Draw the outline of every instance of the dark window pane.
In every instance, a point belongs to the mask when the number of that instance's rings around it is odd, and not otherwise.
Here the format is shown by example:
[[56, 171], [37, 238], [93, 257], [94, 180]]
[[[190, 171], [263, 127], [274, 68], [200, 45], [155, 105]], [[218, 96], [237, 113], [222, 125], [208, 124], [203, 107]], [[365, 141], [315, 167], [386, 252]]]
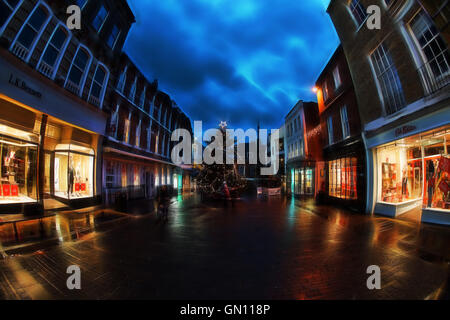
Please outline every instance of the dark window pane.
[[100, 98], [101, 87], [95, 83], [93, 83], [91, 94], [93, 96], [97, 98]]
[[46, 17], [47, 19], [47, 14], [40, 6], [34, 13], [30, 19], [29, 23], [36, 29], [34, 30], [40, 30], [45, 21]]
[[95, 82], [96, 80], [99, 84], [103, 84], [104, 79], [105, 77], [105, 73], [103, 69], [102, 68], [98, 68], [95, 76]]
[[13, 8], [15, 8], [17, 5], [19, 1], [20, 0], [6, 0], [7, 3]]
[[25, 47], [29, 49], [33, 41], [37, 34], [36, 33], [29, 25], [25, 26], [20, 35], [18, 39], [19, 43], [20, 43]]
[[82, 74], [82, 73], [78, 68], [74, 67], [72, 67], [69, 77], [69, 80], [78, 85], [79, 85], [81, 80]]
[[96, 31], [98, 31], [101, 27], [106, 17], [107, 13], [106, 9], [102, 6], [101, 7], [98, 12], [92, 23], [92, 24]]
[[61, 29], [63, 28], [59, 28], [55, 33], [52, 38], [51, 42], [56, 48], [61, 49], [62, 45], [63, 45], [66, 38], [66, 33]]
[[0, 28], [4, 24], [12, 12], [8, 6], [2, 1], [0, 1]]
[[83, 50], [79, 50], [75, 59], [74, 64], [80, 68], [80, 69], [84, 70], [88, 60], [88, 56], [86, 52]]
[[45, 53], [43, 57], [43, 61], [48, 64], [48, 65], [53, 67], [57, 58], [58, 54], [58, 51], [54, 48], [50, 46], [48, 46]]

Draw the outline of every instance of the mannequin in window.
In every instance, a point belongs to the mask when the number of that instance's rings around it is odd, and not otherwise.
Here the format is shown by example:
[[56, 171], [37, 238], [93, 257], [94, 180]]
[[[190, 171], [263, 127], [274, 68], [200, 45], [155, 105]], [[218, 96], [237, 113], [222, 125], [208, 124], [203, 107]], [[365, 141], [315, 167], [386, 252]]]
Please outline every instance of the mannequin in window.
[[408, 183], [407, 170], [404, 168], [402, 172], [402, 198], [407, 199], [408, 199], [408, 195], [407, 184]]
[[[82, 182], [81, 173], [81, 167], [80, 162], [77, 162], [77, 164], [75, 172], [75, 182], [79, 184], [83, 183]], [[76, 196], [79, 197], [81, 196], [80, 191], [81, 191], [79, 188], [77, 192], [76, 190]]]
[[433, 160], [429, 160], [427, 166], [427, 175], [428, 195], [428, 207], [431, 207], [433, 195], [434, 185], [434, 178], [435, 168]]
[[75, 175], [72, 162], [71, 162], [69, 167], [68, 174], [68, 196], [70, 197], [73, 193], [74, 177], [75, 179], [74, 175]]

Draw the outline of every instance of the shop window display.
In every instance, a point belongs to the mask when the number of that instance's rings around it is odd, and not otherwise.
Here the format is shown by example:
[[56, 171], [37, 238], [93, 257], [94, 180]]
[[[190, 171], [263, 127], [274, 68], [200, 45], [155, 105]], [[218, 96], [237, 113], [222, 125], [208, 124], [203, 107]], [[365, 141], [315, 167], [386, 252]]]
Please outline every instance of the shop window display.
[[432, 208], [450, 210], [450, 158], [448, 154], [448, 141], [450, 141], [450, 128], [447, 127], [424, 133], [396, 141], [395, 142], [377, 149], [378, 179], [378, 201], [388, 203], [397, 204], [409, 201], [422, 200], [423, 208]]
[[380, 200], [384, 202], [393, 203], [400, 203], [412, 200], [418, 200], [422, 195], [422, 167], [421, 148], [420, 144], [413, 139], [410, 139], [401, 143], [397, 143], [392, 145], [378, 150], [378, 160], [381, 177], [381, 191]]
[[33, 143], [27, 142], [9, 137], [0, 135], [1, 174], [0, 185], [0, 204], [19, 203], [32, 203], [37, 201], [37, 145]]
[[90, 149], [73, 145], [58, 145], [55, 150], [54, 177], [55, 196], [66, 199], [76, 199], [93, 197], [94, 162], [94, 158], [93, 151]]
[[357, 192], [356, 188], [357, 184], [357, 158], [342, 158], [328, 162], [328, 172], [329, 194], [330, 196], [343, 199], [357, 199]]
[[448, 145], [446, 145], [447, 141], [450, 141], [450, 134], [445, 135], [439, 135], [436, 137], [427, 138], [430, 144], [427, 149], [429, 155], [425, 157], [426, 165], [425, 164], [426, 175], [425, 180], [426, 192], [423, 201], [423, 207], [438, 209], [450, 210], [450, 159]]
[[293, 169], [293, 174], [292, 187], [293, 193], [297, 195], [309, 195], [314, 193], [313, 186], [313, 169], [309, 168], [298, 168], [294, 170]]

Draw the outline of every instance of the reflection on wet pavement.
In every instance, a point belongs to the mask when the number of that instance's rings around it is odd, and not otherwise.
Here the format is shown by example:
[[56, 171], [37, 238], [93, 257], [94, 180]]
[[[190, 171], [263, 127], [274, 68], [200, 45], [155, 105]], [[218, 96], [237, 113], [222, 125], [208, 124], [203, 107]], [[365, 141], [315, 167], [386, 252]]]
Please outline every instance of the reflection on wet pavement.
[[[98, 215], [70, 216], [40, 223], [51, 234], [63, 239], [58, 245], [13, 257], [0, 260], [0, 298], [15, 299], [42, 298], [83, 299], [351, 299], [425, 299], [448, 298], [448, 271], [450, 235], [449, 228], [381, 217], [350, 213], [344, 210], [325, 206], [316, 206], [314, 202], [280, 199], [247, 199], [231, 202], [201, 203], [197, 197], [186, 198], [180, 197], [171, 206], [169, 222], [158, 221], [152, 213], [117, 223], [115, 228], [99, 232]], [[82, 291], [69, 291], [66, 287], [66, 267], [73, 264], [79, 265], [82, 271]], [[382, 271], [382, 290], [367, 290], [367, 267], [371, 265], [379, 265]]]
[[5, 251], [21, 248], [27, 245], [36, 244], [38, 247], [40, 242], [53, 240], [59, 243], [74, 241], [82, 239], [88, 235], [95, 232], [100, 225], [123, 218], [128, 216], [121, 213], [110, 210], [99, 210], [85, 213], [71, 212], [67, 212], [37, 219], [11, 222], [4, 222], [0, 223], [0, 247]]

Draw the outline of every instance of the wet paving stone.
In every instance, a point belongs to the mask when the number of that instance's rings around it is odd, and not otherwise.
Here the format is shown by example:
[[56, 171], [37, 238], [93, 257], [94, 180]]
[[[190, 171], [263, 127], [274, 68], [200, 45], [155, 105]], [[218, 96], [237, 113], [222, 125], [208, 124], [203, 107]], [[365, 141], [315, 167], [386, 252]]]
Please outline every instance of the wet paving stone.
[[[313, 202], [281, 199], [246, 199], [229, 203], [205, 204], [195, 197], [180, 199], [171, 206], [169, 222], [156, 221], [154, 214], [143, 214], [122, 220], [109, 228], [94, 229], [80, 237], [73, 237], [56, 245], [45, 246], [31, 253], [24, 251], [0, 260], [0, 298], [5, 299], [424, 299], [447, 298], [450, 233], [449, 228], [352, 213], [332, 207], [316, 206]], [[366, 270], [369, 265], [377, 265], [381, 267], [382, 290], [368, 290], [366, 286], [367, 275]], [[68, 265], [80, 265], [82, 276], [82, 289], [70, 291], [66, 286]]]

